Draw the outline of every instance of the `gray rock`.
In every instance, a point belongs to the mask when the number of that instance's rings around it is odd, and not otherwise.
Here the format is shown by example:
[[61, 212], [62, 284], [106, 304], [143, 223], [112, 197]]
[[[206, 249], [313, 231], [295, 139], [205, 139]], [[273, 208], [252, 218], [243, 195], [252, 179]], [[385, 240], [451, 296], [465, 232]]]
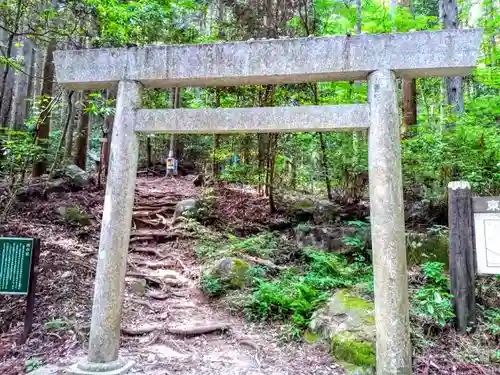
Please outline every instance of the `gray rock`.
[[79, 187], [84, 187], [89, 185], [91, 180], [90, 174], [75, 165], [70, 165], [66, 167], [64, 171], [64, 175], [69, 178], [72, 184]]
[[247, 262], [238, 258], [225, 258], [215, 263], [215, 264], [210, 271], [210, 274], [218, 278], [230, 287], [237, 288], [242, 288], [244, 285], [247, 278], [247, 273], [250, 267]]
[[175, 211], [172, 219], [172, 223], [176, 223], [180, 217], [186, 215], [184, 214], [188, 214], [195, 215], [197, 211], [198, 201], [195, 199], [188, 199], [180, 201], [176, 204]]
[[327, 251], [344, 253], [353, 250], [344, 245], [344, 238], [348, 236], [354, 236], [356, 233], [356, 228], [349, 226], [337, 227], [322, 225], [324, 226], [314, 226], [300, 225], [295, 228], [295, 237], [297, 245], [300, 247], [312, 246]]

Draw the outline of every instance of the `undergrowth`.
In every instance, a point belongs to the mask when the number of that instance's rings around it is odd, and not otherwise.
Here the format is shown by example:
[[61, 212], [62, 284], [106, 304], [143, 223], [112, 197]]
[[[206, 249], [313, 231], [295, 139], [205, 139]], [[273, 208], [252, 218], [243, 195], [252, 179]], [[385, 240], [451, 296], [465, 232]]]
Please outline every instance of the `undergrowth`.
[[[371, 266], [367, 265], [364, 257], [359, 257], [353, 262], [349, 262], [346, 256], [322, 251], [311, 247], [299, 249], [300, 263], [279, 272], [262, 266], [250, 268], [247, 277], [246, 289], [231, 293], [225, 289], [222, 282], [208, 272], [204, 273], [201, 283], [202, 288], [210, 297], [217, 297], [229, 293], [230, 305], [239, 310], [243, 310], [247, 319], [260, 321], [277, 320], [285, 322], [293, 336], [306, 328], [314, 311], [324, 303], [335, 289], [353, 286], [357, 284], [365, 284], [369, 294], [373, 291], [373, 282]], [[258, 235], [242, 239], [229, 235], [225, 243], [207, 238], [197, 246], [196, 252], [199, 257], [208, 260], [245, 254], [273, 261], [277, 258], [285, 245], [282, 239], [271, 233], [265, 232]]]
[[358, 263], [349, 264], [344, 255], [328, 253], [311, 248], [303, 249], [306, 259], [306, 263], [303, 269], [292, 268], [282, 273], [278, 279], [273, 280], [259, 279], [255, 288], [244, 306], [246, 316], [252, 320], [282, 320], [291, 324], [296, 328], [305, 329], [309, 323], [312, 313], [329, 298], [331, 291], [340, 288], [353, 286], [358, 283], [371, 280], [370, 267], [364, 264]]
[[[274, 262], [286, 251], [296, 251], [294, 263], [289, 262], [278, 270], [260, 265], [252, 265], [248, 270], [244, 288], [228, 289], [221, 280], [205, 271], [201, 283], [203, 290], [211, 297], [223, 297], [229, 308], [233, 309], [235, 313], [243, 313], [248, 320], [257, 321], [278, 321], [283, 323], [283, 339], [288, 341], [303, 338], [314, 312], [324, 305], [337, 289], [344, 288], [354, 288], [363, 298], [373, 299], [373, 272], [369, 255], [361, 242], [353, 238], [346, 238], [344, 242], [352, 248], [354, 254], [346, 255], [327, 252], [311, 247], [291, 249], [284, 239], [274, 234], [268, 232], [242, 239], [228, 234], [223, 239], [219, 236], [203, 236], [196, 250], [197, 255], [207, 262], [227, 257], [243, 257], [249, 255]], [[410, 293], [410, 315], [412, 344], [416, 355], [423, 355], [430, 348], [438, 343], [442, 336], [453, 332], [452, 324], [455, 317], [453, 311], [449, 277], [444, 263], [433, 261], [423, 262], [417, 269], [418, 273], [411, 278]], [[485, 305], [479, 309], [480, 326], [475, 333], [470, 333], [467, 340], [467, 350], [453, 352], [453, 356], [462, 360], [484, 363], [494, 362], [493, 358], [499, 351], [492, 351], [490, 342], [498, 342], [500, 338], [500, 309], [495, 305]], [[484, 286], [483, 295], [492, 295], [491, 289]], [[364, 226], [360, 226], [359, 236], [363, 235]]]

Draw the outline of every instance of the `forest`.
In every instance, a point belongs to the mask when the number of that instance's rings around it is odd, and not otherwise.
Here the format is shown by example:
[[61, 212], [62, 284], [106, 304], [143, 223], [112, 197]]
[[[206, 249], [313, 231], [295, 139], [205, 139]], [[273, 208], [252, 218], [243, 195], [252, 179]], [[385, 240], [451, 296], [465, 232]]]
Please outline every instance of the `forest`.
[[[1, 0], [0, 11], [0, 236], [41, 238], [33, 329], [26, 344], [15, 345], [24, 320], [25, 301], [14, 295], [0, 295], [0, 373], [12, 375], [28, 373], [55, 374], [83, 353], [88, 340], [94, 281], [116, 103], [117, 90], [70, 91], [57, 84], [54, 51], [139, 47], [149, 45], [218, 43], [253, 40], [404, 32], [481, 27], [484, 31], [478, 63], [468, 77], [397, 79], [399, 103], [413, 368], [414, 374], [500, 374], [500, 276], [475, 276], [477, 323], [465, 333], [457, 332], [449, 277], [448, 184], [452, 181], [469, 181], [473, 196], [500, 196], [500, 53], [497, 47], [500, 27], [499, 0], [95, 0]], [[134, 358], [143, 374], [372, 374], [375, 368], [374, 293], [368, 188], [368, 131], [336, 132], [182, 135], [175, 134], [140, 134], [139, 163], [127, 267], [121, 345], [127, 356]], [[367, 81], [233, 86], [229, 87], [178, 87], [171, 89], [143, 89], [143, 108], [224, 108], [298, 106], [366, 103], [368, 94]], [[167, 157], [179, 160], [175, 176], [166, 172]], [[204, 332], [189, 328], [194, 322], [214, 321]]]

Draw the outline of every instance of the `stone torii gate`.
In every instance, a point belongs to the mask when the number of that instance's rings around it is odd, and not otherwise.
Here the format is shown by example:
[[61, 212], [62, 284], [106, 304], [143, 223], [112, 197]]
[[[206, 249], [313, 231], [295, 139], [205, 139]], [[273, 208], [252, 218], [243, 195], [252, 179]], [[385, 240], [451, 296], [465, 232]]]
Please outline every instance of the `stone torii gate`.
[[[54, 55], [58, 84], [73, 90], [105, 89], [118, 86], [118, 91], [97, 266], [88, 356], [69, 371], [74, 374], [124, 374], [133, 364], [119, 357], [120, 325], [138, 158], [138, 133], [214, 133], [323, 131], [369, 129], [369, 183], [375, 296], [377, 375], [407, 375], [411, 373], [411, 353], [409, 328], [408, 295], [400, 140], [400, 120], [397, 97], [396, 77], [456, 76], [469, 74], [476, 64], [483, 31], [474, 29], [350, 36], [342, 36], [211, 44], [154, 46], [125, 49], [103, 49], [56, 51]], [[155, 88], [221, 86], [255, 84], [276, 84], [335, 80], [368, 80], [368, 104], [263, 108], [170, 109], [158, 110], [141, 109], [140, 99], [142, 87]]]

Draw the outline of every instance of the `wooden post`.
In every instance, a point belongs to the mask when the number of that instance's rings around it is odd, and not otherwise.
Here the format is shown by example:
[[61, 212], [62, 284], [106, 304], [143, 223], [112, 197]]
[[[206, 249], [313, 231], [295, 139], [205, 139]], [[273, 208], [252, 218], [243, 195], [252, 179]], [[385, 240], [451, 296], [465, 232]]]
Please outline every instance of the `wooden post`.
[[456, 317], [456, 327], [462, 333], [466, 332], [469, 326], [475, 327], [476, 319], [475, 292], [475, 273], [474, 262], [472, 201], [470, 183], [463, 181], [454, 181], [449, 183], [448, 187], [449, 205], [449, 245], [451, 288], [451, 292], [454, 296], [453, 304]]
[[40, 245], [40, 239], [37, 238], [33, 240], [33, 249], [31, 266], [30, 270], [30, 274], [29, 287], [27, 297], [27, 303], [25, 319], [24, 323], [23, 332], [18, 342], [20, 345], [25, 344], [30, 333], [32, 328], [33, 322], [35, 301], [36, 289], [37, 270], [36, 269], [39, 263], [40, 253], [41, 250]]

